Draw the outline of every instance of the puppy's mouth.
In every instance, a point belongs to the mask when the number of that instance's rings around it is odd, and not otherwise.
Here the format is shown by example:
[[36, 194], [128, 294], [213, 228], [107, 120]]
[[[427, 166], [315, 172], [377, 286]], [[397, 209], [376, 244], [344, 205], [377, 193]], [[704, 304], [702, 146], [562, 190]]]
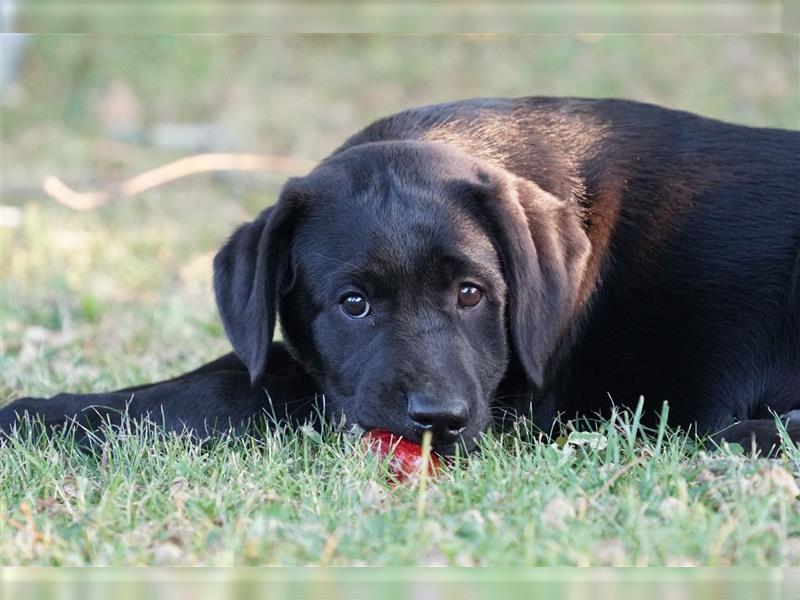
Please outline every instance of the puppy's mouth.
[[[360, 436], [374, 430], [386, 431], [397, 437], [421, 446], [425, 429], [415, 426], [403, 415], [386, 414], [380, 409], [373, 406], [366, 410], [356, 411], [355, 415], [348, 407], [359, 404], [352, 398], [343, 401], [332, 394], [326, 394], [327, 401], [324, 412], [327, 421], [338, 429]], [[480, 437], [489, 425], [489, 421], [483, 419], [471, 420], [456, 433], [432, 430], [431, 450], [442, 456], [466, 455], [472, 453], [476, 448]]]
[[[457, 436], [442, 436], [438, 438], [434, 435], [431, 441], [431, 450], [439, 456], [451, 457], [456, 455], [465, 456], [473, 452], [476, 448], [481, 431], [469, 433], [465, 432]], [[412, 431], [403, 431], [397, 428], [367, 425], [358, 423], [350, 430], [358, 435], [363, 435], [372, 431], [386, 431], [397, 437], [421, 446], [423, 442], [422, 435]]]

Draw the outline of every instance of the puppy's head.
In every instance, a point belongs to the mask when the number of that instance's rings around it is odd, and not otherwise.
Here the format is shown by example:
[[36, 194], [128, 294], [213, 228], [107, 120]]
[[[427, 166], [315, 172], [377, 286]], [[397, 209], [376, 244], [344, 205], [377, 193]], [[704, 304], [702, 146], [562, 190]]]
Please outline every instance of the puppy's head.
[[304, 178], [289, 180], [277, 204], [237, 230], [215, 259], [215, 289], [222, 320], [236, 352], [248, 366], [254, 384], [263, 376], [277, 315], [289, 348], [324, 392], [329, 416], [370, 428], [381, 427], [418, 441], [426, 430], [432, 431], [435, 450], [450, 453], [460, 443], [470, 449], [489, 423], [492, 397], [508, 366], [512, 350], [534, 386], [543, 384], [549, 360], [560, 343], [575, 305], [589, 246], [572, 208], [529, 182], [442, 145], [392, 142], [362, 145], [332, 156]]

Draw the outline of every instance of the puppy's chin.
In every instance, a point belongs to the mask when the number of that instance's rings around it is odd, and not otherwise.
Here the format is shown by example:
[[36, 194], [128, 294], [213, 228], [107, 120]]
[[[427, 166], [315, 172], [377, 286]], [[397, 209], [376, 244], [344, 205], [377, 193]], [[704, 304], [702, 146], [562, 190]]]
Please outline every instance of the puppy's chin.
[[467, 438], [462, 438], [453, 442], [439, 444], [433, 443], [432, 450], [437, 454], [442, 456], [451, 457], [457, 454], [462, 457], [472, 453], [476, 450], [477, 444], [477, 436], [471, 436]]
[[[441, 456], [451, 457], [457, 454], [463, 457], [474, 452], [478, 446], [478, 442], [482, 434], [482, 430], [470, 428], [464, 433], [457, 438], [446, 441], [437, 441], [434, 436], [431, 447], [432, 451]], [[416, 444], [421, 445], [422, 441], [421, 436], [414, 432], [406, 430], [405, 432], [399, 430], [395, 431], [390, 427], [379, 427], [388, 430]]]

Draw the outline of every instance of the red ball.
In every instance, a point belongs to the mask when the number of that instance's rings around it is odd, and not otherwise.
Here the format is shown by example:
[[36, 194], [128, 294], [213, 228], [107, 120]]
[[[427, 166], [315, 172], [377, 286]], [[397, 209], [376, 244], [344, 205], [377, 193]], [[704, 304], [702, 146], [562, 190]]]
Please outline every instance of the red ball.
[[[388, 464], [392, 474], [397, 480], [401, 481], [419, 474], [423, 465], [422, 450], [421, 446], [383, 429], [372, 429], [364, 434], [363, 438], [370, 448], [379, 458], [383, 459], [390, 455]], [[439, 471], [441, 464], [441, 458], [431, 451], [428, 461], [428, 474], [434, 475]]]

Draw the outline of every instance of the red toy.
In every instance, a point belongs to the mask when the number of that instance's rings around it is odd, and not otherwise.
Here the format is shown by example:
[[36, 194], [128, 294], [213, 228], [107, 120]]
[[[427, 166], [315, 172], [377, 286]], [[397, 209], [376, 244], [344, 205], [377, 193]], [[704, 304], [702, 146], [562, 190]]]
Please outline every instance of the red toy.
[[[423, 464], [422, 447], [386, 430], [374, 429], [365, 433], [363, 438], [373, 452], [382, 459], [390, 455], [389, 466], [391, 471], [395, 478], [401, 481], [419, 474]], [[434, 475], [438, 472], [441, 465], [441, 458], [431, 451], [428, 461], [428, 475]]]

